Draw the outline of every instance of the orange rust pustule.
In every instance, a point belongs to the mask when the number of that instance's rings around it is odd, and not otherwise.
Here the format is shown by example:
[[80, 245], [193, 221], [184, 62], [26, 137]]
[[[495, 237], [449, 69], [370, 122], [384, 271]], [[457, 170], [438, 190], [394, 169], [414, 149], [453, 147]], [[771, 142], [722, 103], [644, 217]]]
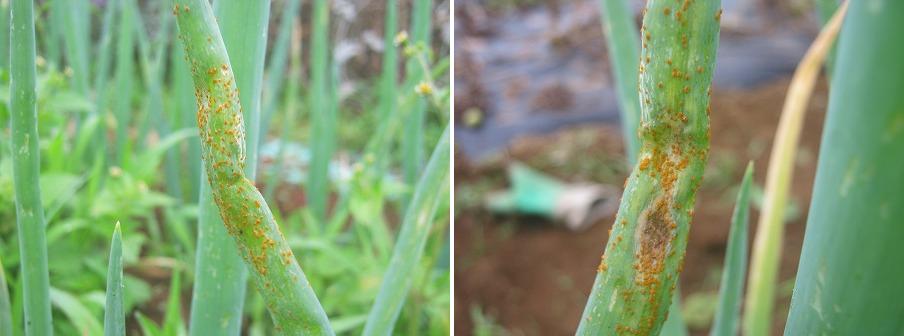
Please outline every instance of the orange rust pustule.
[[604, 254], [601, 258], [601, 261], [597, 269], [598, 272], [605, 272], [608, 268], [608, 266], [606, 262], [606, 258]]

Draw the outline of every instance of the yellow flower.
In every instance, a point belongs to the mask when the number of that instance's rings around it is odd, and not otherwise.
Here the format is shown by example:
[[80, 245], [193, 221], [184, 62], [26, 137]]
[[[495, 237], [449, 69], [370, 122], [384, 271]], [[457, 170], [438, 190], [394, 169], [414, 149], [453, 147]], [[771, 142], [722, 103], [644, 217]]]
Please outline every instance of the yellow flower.
[[415, 92], [421, 95], [428, 96], [433, 94], [434, 89], [431, 83], [424, 81], [425, 82], [420, 82], [415, 88]]
[[399, 46], [405, 43], [408, 39], [408, 35], [406, 31], [400, 31], [396, 36], [394, 42], [395, 46]]

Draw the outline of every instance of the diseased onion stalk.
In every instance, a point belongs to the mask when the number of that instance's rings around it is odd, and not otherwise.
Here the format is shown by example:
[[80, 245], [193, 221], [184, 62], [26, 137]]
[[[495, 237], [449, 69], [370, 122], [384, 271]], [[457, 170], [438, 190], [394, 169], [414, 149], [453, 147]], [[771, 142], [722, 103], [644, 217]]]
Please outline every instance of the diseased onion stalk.
[[177, 0], [173, 9], [179, 28], [179, 33], [191, 71], [198, 108], [197, 119], [202, 147], [202, 157], [213, 197], [229, 234], [236, 240], [241, 255], [248, 265], [257, 288], [265, 299], [277, 330], [284, 334], [327, 335], [332, 334], [328, 319], [259, 191], [243, 172], [245, 164], [245, 136], [240, 103], [235, 81], [223, 41], [209, 3], [205, 0]]
[[709, 146], [709, 100], [711, 79], [715, 60], [721, 12], [719, 0], [649, 0], [641, 32], [642, 46], [639, 70], [641, 118], [640, 130], [641, 148], [636, 166], [626, 183], [626, 188], [593, 288], [578, 328], [579, 335], [611, 335], [615, 334], [658, 335], [667, 316], [673, 291], [682, 267], [696, 192], [701, 182]]
[[[249, 273], [233, 239], [226, 230], [213, 197], [206, 173], [202, 173], [197, 181], [199, 185], [199, 214], [194, 283], [192, 289], [191, 316], [189, 335], [194, 336], [220, 335], [227, 336], [241, 335], [245, 299]], [[230, 63], [235, 79], [236, 88], [240, 90], [239, 99], [242, 103], [245, 132], [247, 162], [256, 162], [259, 134], [261, 85], [270, 7], [270, 0], [264, 1], [224, 1], [219, 3], [214, 13], [223, 24], [219, 26], [227, 52], [231, 58]], [[245, 167], [244, 171], [246, 178], [255, 181], [256, 165], [252, 164]], [[178, 92], [176, 95], [191, 94], [191, 83], [181, 83], [189, 92]], [[184, 62], [185, 81], [190, 82], [188, 62]], [[200, 152], [192, 159], [197, 160], [199, 172], [201, 171]], [[187, 103], [189, 110], [195, 105], [189, 96]], [[189, 120], [187, 127], [194, 121]]]

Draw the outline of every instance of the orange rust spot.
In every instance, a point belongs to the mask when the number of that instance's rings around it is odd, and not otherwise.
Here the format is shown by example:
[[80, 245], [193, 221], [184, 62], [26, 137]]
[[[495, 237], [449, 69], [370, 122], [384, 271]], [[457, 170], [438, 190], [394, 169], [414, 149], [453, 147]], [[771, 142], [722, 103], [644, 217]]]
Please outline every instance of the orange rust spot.
[[607, 271], [608, 267], [607, 263], [606, 262], [606, 257], [604, 254], [601, 258], [601, 261], [597, 269], [598, 272], [603, 272]]
[[287, 249], [288, 250], [285, 250], [280, 253], [282, 257], [284, 265], [290, 265], [294, 259], [294, 255], [293, 255], [292, 251]]
[[649, 167], [650, 161], [649, 157], [644, 157], [641, 161], [639, 165], [639, 169], [642, 171], [647, 169]]
[[664, 8], [663, 13], [665, 16], [669, 16], [671, 13], [671, 9], [669, 7], [665, 7], [667, 8]]
[[718, 22], [720, 22], [723, 10], [720, 8], [715, 15], [715, 20]]

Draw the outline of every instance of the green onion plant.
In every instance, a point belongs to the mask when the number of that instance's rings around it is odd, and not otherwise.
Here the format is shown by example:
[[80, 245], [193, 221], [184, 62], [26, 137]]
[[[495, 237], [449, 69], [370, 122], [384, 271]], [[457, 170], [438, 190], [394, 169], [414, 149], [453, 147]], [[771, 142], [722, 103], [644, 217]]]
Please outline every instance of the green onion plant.
[[591, 292], [577, 331], [581, 335], [601, 335], [621, 333], [658, 334], [664, 323], [683, 259], [696, 191], [700, 184], [709, 146], [709, 95], [718, 37], [720, 10], [718, 1], [699, 1], [680, 3], [653, 0], [648, 3], [641, 34], [640, 73], [640, 150], [637, 163], [626, 184], [626, 190]]

